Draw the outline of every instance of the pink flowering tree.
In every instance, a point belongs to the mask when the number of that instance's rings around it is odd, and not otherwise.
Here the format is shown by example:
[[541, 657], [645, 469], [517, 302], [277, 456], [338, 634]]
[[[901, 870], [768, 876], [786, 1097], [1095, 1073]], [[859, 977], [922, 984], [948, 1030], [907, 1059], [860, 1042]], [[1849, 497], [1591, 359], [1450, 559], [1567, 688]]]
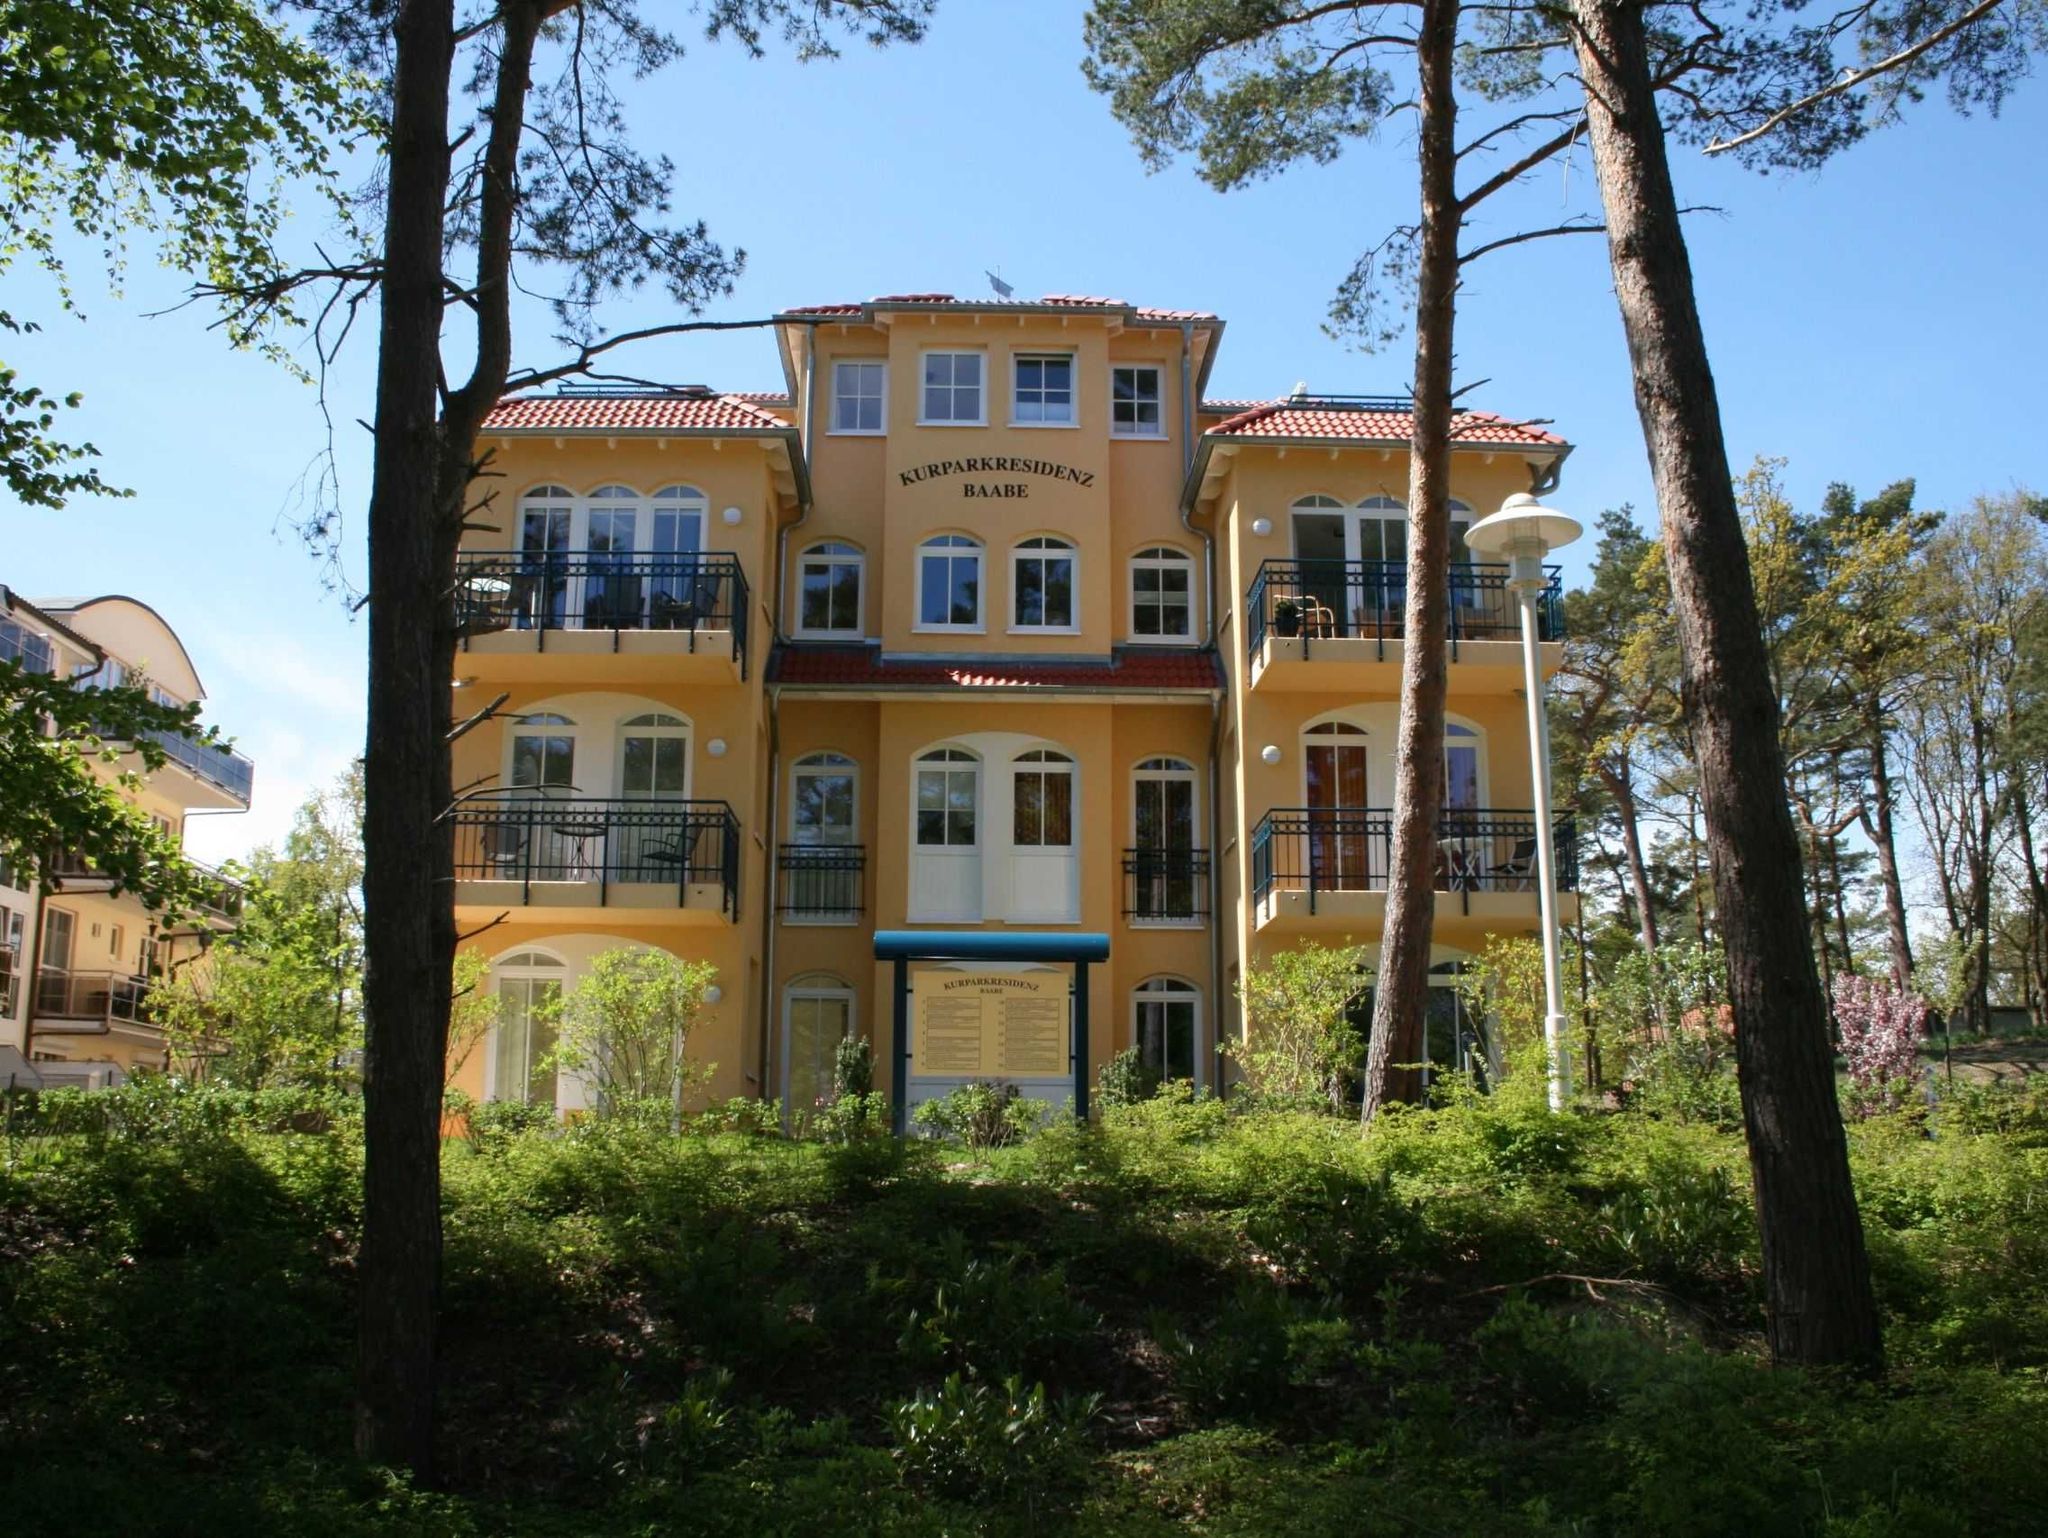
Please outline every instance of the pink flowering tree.
[[1865, 1117], [1900, 1108], [1911, 1088], [1919, 1044], [1924, 1032], [1929, 1008], [1925, 1000], [1877, 978], [1838, 974], [1832, 982], [1833, 1013], [1850, 1082], [1849, 1105], [1853, 1114]]

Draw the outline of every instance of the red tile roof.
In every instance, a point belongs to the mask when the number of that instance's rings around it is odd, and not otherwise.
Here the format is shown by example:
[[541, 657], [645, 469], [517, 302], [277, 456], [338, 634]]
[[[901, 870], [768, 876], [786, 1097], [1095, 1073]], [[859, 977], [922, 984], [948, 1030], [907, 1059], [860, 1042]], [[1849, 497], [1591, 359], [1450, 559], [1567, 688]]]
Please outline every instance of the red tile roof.
[[1234, 415], [1269, 403], [1259, 399], [1205, 399], [1199, 402], [1199, 411], [1205, 414]]
[[963, 660], [955, 658], [882, 657], [878, 646], [785, 644], [776, 648], [769, 665], [769, 681], [787, 686], [856, 689], [946, 690], [951, 689], [1054, 689], [1098, 692], [1205, 691], [1223, 686], [1214, 653], [1191, 648], [1130, 648], [1117, 650], [1109, 660], [1027, 656]]
[[[1325, 400], [1286, 398], [1253, 407], [1207, 429], [1206, 437], [1338, 439], [1404, 444], [1412, 437], [1413, 413], [1405, 402]], [[1487, 412], [1459, 411], [1452, 421], [1452, 442], [1554, 448], [1566, 447], [1566, 440], [1528, 421], [1516, 421]]]
[[752, 404], [764, 406], [793, 406], [793, 396], [787, 391], [742, 391], [732, 393], [733, 398]]
[[554, 431], [567, 432], [671, 430], [681, 432], [788, 432], [788, 425], [743, 396], [679, 390], [659, 393], [528, 396], [502, 400], [486, 419], [482, 432]]
[[1133, 306], [1121, 299], [1101, 296], [1049, 294], [1037, 300], [995, 297], [963, 299], [947, 293], [884, 294], [864, 303], [836, 303], [793, 307], [783, 313], [794, 316], [856, 316], [871, 308], [886, 308], [899, 305], [951, 306], [964, 309], [987, 308], [1035, 308], [1058, 309], [1100, 308], [1127, 310], [1141, 320], [1157, 322], [1214, 321], [1219, 318], [1210, 312]]

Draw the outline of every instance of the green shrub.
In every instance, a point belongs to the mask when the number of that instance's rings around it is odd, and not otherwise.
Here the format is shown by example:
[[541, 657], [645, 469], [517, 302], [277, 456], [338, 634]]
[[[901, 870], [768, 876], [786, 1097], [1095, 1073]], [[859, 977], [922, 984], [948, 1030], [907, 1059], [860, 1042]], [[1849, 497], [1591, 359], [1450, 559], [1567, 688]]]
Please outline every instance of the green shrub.
[[465, 1138], [471, 1148], [480, 1153], [499, 1153], [515, 1138], [553, 1131], [560, 1125], [555, 1108], [549, 1105], [507, 1100], [486, 1100], [470, 1104], [465, 1120]]
[[781, 1128], [781, 1105], [779, 1100], [768, 1100], [742, 1095], [711, 1104], [687, 1118], [687, 1125], [691, 1131], [706, 1135], [733, 1134], [752, 1136], [779, 1135]]
[[905, 1481], [918, 1488], [957, 1500], [989, 1504], [1018, 1500], [1034, 1508], [1056, 1500], [1077, 1486], [1087, 1473], [1082, 1455], [1087, 1428], [1099, 1409], [1100, 1395], [1049, 1397], [1042, 1382], [1025, 1391], [1020, 1377], [1007, 1377], [997, 1387], [957, 1372], [949, 1374], [937, 1390], [923, 1390], [892, 1408], [888, 1416], [893, 1455]]
[[1024, 1140], [1037, 1126], [1042, 1112], [1037, 1102], [1022, 1099], [1016, 1085], [989, 1081], [978, 1081], [960, 1086], [944, 1096], [921, 1103], [913, 1113], [913, 1124], [940, 1138], [960, 1143], [977, 1155]]
[[916, 1304], [898, 1313], [898, 1348], [909, 1361], [921, 1365], [973, 1366], [997, 1373], [1053, 1366], [1080, 1356], [1099, 1320], [1095, 1312], [1071, 1297], [1062, 1265], [1039, 1269], [1017, 1254], [977, 1255], [964, 1235], [951, 1230], [941, 1238], [936, 1262], [915, 1290]]
[[834, 1098], [864, 1097], [874, 1092], [874, 1062], [872, 1046], [864, 1036], [850, 1035], [841, 1039], [835, 1050], [833, 1077]]
[[1097, 1102], [1104, 1111], [1122, 1108], [1148, 1100], [1160, 1090], [1161, 1078], [1145, 1064], [1138, 1048], [1130, 1047], [1114, 1055], [1103, 1066], [1097, 1079]]

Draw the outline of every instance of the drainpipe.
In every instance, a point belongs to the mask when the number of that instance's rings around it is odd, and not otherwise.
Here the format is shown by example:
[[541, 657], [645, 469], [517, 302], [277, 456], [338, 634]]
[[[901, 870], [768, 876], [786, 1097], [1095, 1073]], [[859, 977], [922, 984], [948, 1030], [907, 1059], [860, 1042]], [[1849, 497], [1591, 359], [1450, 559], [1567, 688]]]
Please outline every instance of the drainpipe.
[[[775, 975], [776, 931], [776, 899], [780, 887], [776, 839], [779, 826], [779, 689], [766, 689], [770, 730], [768, 760], [767, 834], [764, 862], [766, 875], [762, 905], [764, 943], [762, 1021], [757, 1080], [762, 1098], [770, 1098], [770, 1032], [779, 1020], [779, 991]], [[785, 1132], [789, 1126], [789, 1107], [782, 1107], [782, 1121]]]
[[32, 911], [32, 929], [28, 950], [28, 967], [22, 983], [21, 1017], [23, 1030], [22, 1053], [25, 1060], [33, 1064], [32, 1045], [47, 897], [48, 893], [42, 871], [39, 867], [36, 873], [35, 901]]
[[[777, 1029], [780, 1020], [779, 993], [775, 973], [777, 896], [779, 891], [778, 847], [780, 770], [779, 755], [779, 690], [764, 686], [769, 714], [768, 792], [763, 884], [763, 986], [760, 1045], [757, 1057], [757, 1083], [762, 1099], [770, 1098], [771, 1033]], [[815, 431], [815, 352], [817, 328], [814, 322], [808, 328], [801, 386], [802, 397], [799, 418], [799, 445], [808, 482], [809, 454]], [[788, 545], [791, 533], [808, 518], [812, 503], [800, 503], [798, 518], [780, 530], [777, 542], [773, 588], [771, 645], [782, 638], [781, 619], [786, 590]], [[782, 1109], [783, 1128], [788, 1129], [789, 1107]]]
[[[1195, 455], [1194, 431], [1195, 415], [1192, 368], [1192, 323], [1183, 321], [1180, 325], [1181, 338], [1180, 381], [1184, 479], [1191, 470]], [[1201, 540], [1203, 552], [1203, 581], [1205, 610], [1204, 645], [1213, 645], [1216, 633], [1215, 550], [1213, 535], [1195, 528], [1192, 522], [1192, 501], [1184, 501], [1179, 516], [1184, 528]]]
[[1220, 802], [1220, 745], [1223, 701], [1220, 692], [1211, 690], [1212, 726], [1208, 757], [1208, 839], [1210, 854], [1208, 880], [1210, 944], [1210, 1044], [1197, 1085], [1207, 1083], [1220, 1094], [1221, 1076], [1217, 1050], [1224, 1010], [1223, 990], [1223, 933], [1221, 925], [1220, 902], [1222, 864]]

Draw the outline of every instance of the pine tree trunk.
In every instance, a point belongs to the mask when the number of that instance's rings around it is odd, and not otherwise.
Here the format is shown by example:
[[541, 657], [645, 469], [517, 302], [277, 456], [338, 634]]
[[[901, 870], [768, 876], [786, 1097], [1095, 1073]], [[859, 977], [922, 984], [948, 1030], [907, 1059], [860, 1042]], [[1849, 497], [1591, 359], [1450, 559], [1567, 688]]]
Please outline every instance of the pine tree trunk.
[[1609, 792], [1616, 802], [1630, 881], [1634, 893], [1641, 941], [1646, 954], [1654, 957], [1659, 945], [1658, 926], [1640, 837], [1639, 814], [1630, 773], [1625, 760], [1619, 769], [1603, 774]]
[[448, 114], [454, 35], [452, 0], [406, 0], [397, 22], [371, 496], [369, 510], [369, 678], [364, 813], [365, 1160], [356, 1439], [360, 1455], [432, 1478], [436, 1291], [440, 1259], [439, 1121], [454, 939], [451, 836], [442, 815], [451, 798], [447, 736], [453, 663], [451, 538], [447, 535], [443, 444], [438, 423], [444, 210], [450, 173]]
[[1874, 808], [1869, 828], [1878, 864], [1885, 915], [1891, 974], [1894, 985], [1903, 991], [1911, 986], [1913, 963], [1903, 890], [1897, 861], [1887, 737], [1881, 712], [1873, 704], [1865, 714], [1866, 744], [1869, 755]]
[[1624, 0], [1574, 0], [1575, 46], [1588, 108], [1591, 145], [1606, 214], [1613, 279], [1631, 354], [1637, 401], [1658, 495], [1684, 670], [1684, 699], [1703, 796], [1717, 914], [1727, 954], [1744, 1112], [1762, 1246], [1769, 1340], [1778, 1362], [1877, 1367], [1882, 1346], [1827, 1040], [1827, 1011], [1806, 940], [1799, 843], [1788, 806], [1774, 695], [1648, 60], [1642, 7]]
[[1383, 1103], [1418, 1099], [1421, 1075], [1410, 1066], [1420, 1059], [1429, 984], [1443, 781], [1443, 727], [1447, 685], [1450, 431], [1454, 328], [1461, 215], [1457, 204], [1454, 70], [1459, 0], [1424, 0], [1417, 40], [1420, 116], [1421, 237], [1417, 273], [1416, 356], [1410, 465], [1408, 559], [1403, 665], [1389, 877], [1362, 1110], [1369, 1122]]

